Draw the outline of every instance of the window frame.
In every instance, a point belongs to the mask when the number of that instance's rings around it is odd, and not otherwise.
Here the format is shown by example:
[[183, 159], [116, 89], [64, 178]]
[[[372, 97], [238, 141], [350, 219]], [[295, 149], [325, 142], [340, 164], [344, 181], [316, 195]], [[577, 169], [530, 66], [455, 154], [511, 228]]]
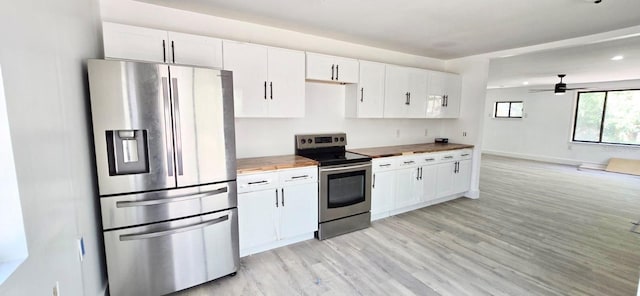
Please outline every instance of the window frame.
[[[634, 91], [639, 91], [640, 93], [640, 88], [632, 88], [630, 89], [614, 89], [602, 90], [580, 91], [576, 93], [575, 105], [574, 109], [573, 126], [571, 141], [573, 143], [584, 143], [604, 145], [617, 145], [635, 147], [640, 147], [640, 144], [617, 143], [615, 142], [606, 142], [602, 141], [604, 128], [605, 117], [607, 109], [607, 101], [609, 92]], [[603, 110], [601, 116], [599, 134], [599, 140], [597, 141], [575, 140], [576, 133], [578, 111], [580, 96], [583, 93], [603, 93], [604, 91], [605, 95], [603, 105]]]
[[[494, 109], [493, 116], [495, 118], [501, 118], [512, 119], [510, 118], [517, 119], [522, 119], [524, 114], [524, 102], [522, 101], [496, 101], [494, 105]], [[522, 111], [523, 111], [521, 116], [511, 116], [511, 105], [514, 103], [521, 103], [522, 105]], [[507, 116], [497, 116], [498, 106], [501, 103], [509, 103], [509, 109], [508, 107], [509, 112]]]

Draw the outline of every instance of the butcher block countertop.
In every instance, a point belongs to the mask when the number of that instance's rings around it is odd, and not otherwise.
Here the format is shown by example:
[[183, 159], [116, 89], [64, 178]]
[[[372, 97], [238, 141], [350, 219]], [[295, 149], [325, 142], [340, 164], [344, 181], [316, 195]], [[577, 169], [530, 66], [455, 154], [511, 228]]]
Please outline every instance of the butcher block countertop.
[[424, 144], [417, 144], [405, 145], [391, 146], [367, 148], [355, 149], [349, 149], [348, 151], [368, 156], [374, 158], [407, 155], [418, 153], [423, 153], [445, 151], [468, 148], [472, 148], [475, 146], [471, 145], [450, 143], [443, 144], [437, 143], [426, 143]]
[[256, 173], [282, 169], [312, 166], [318, 165], [316, 161], [301, 156], [293, 155], [283, 155], [279, 156], [273, 156], [237, 159], [237, 173], [239, 174]]

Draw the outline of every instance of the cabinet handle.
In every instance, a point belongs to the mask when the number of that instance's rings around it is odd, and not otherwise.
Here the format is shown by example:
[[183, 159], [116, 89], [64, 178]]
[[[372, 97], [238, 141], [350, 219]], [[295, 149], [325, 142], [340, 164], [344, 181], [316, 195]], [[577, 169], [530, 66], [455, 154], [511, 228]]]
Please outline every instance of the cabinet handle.
[[436, 159], [432, 158], [428, 158], [424, 160], [428, 162], [430, 161], [434, 161]]
[[468, 156], [471, 154], [466, 153], [465, 154], [461, 154], [461, 156]]
[[363, 102], [363, 90], [365, 89], [361, 88], [361, 102]]
[[459, 162], [455, 162], [455, 166], [454, 173], [458, 173], [459, 171]]
[[444, 107], [446, 106], [446, 95], [442, 95], [442, 102], [441, 106]]
[[163, 55], [163, 62], [166, 63], [166, 44], [165, 40], [162, 41]]
[[278, 189], [275, 189], [276, 197], [276, 201], [275, 203], [276, 207], [279, 207], [278, 198]]
[[415, 161], [404, 161], [405, 164], [411, 164], [415, 163]]
[[248, 185], [250, 185], [261, 184], [269, 182], [266, 180], [261, 180], [263, 181], [249, 182]]
[[447, 159], [451, 159], [454, 157], [452, 156], [446, 156], [443, 158]]
[[336, 65], [336, 79], [334, 80], [339, 80], [339, 65]]
[[294, 176], [290, 178], [292, 179], [308, 178], [310, 176], [308, 175], [303, 175], [299, 176]]
[[420, 180], [424, 179], [423, 178], [423, 169], [421, 166], [420, 171]]
[[336, 65], [332, 64], [331, 71], [332, 72], [331, 76], [331, 80], [334, 80], [334, 70], [335, 66]]
[[406, 97], [405, 105], [410, 105], [410, 101], [409, 97], [410, 95], [408, 91], [405, 95]]
[[377, 175], [373, 174], [372, 183], [372, 188], [375, 188], [375, 176]]
[[282, 194], [281, 199], [281, 204], [283, 208], [285, 205], [285, 203], [284, 198], [285, 200], [284, 188], [282, 188], [281, 191]]
[[175, 65], [175, 52], [174, 41], [171, 41], [171, 45], [172, 55], [173, 62]]
[[387, 167], [391, 165], [392, 164], [380, 164], [379, 167]]
[[267, 81], [265, 81], [264, 84], [264, 100], [267, 100]]
[[416, 176], [416, 180], [420, 180], [420, 168], [417, 168]]
[[270, 99], [273, 100], [273, 84], [274, 83], [270, 82]]
[[445, 95], [445, 107], [448, 107], [448, 95]]

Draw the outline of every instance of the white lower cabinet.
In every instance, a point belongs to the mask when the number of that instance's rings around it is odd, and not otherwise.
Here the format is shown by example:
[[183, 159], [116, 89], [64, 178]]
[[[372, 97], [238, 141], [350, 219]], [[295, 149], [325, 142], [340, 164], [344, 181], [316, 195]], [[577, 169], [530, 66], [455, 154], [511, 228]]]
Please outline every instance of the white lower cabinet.
[[372, 221], [437, 203], [446, 201], [459, 196], [470, 189], [471, 175], [471, 165], [472, 149], [459, 149], [445, 152], [426, 153], [404, 156], [377, 158], [372, 161], [373, 180], [372, 185]]
[[290, 169], [256, 174], [238, 175], [238, 208], [240, 256], [245, 256], [308, 239], [312, 239], [318, 225], [318, 199], [317, 166], [300, 169]]

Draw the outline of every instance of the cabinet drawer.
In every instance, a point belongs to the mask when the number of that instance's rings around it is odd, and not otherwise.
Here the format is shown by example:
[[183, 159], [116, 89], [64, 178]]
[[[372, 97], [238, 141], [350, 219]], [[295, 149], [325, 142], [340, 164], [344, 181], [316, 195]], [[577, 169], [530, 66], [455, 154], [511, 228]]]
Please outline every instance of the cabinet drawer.
[[385, 171], [392, 170], [396, 169], [398, 167], [397, 160], [398, 162], [398, 157], [385, 157], [381, 158], [377, 158], [372, 160], [372, 170], [375, 172]]
[[416, 166], [419, 165], [419, 160], [420, 160], [419, 156], [413, 155], [409, 156], [399, 157], [397, 161], [398, 165], [399, 168], [410, 167]]
[[422, 165], [428, 165], [435, 164], [441, 162], [441, 153], [435, 152], [433, 153], [424, 153], [420, 155], [418, 159], [418, 163]]
[[283, 170], [279, 172], [280, 176], [280, 181], [282, 186], [286, 186], [300, 184], [313, 183], [317, 182], [317, 176], [318, 170], [316, 165], [311, 167], [307, 167], [300, 169], [293, 169]]
[[278, 186], [279, 182], [278, 173], [276, 172], [266, 172], [268, 173], [249, 174], [243, 175], [239, 175], [237, 179], [238, 193], [249, 192], [275, 188]]
[[458, 150], [459, 159], [462, 160], [467, 159], [471, 159], [473, 155], [473, 150], [471, 149], [460, 149], [462, 150]]

